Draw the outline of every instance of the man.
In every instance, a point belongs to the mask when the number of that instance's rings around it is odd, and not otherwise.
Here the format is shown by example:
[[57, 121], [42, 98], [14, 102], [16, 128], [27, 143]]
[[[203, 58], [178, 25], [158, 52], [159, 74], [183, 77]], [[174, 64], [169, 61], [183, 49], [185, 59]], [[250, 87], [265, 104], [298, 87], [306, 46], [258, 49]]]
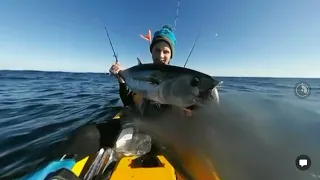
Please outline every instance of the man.
[[[157, 116], [157, 114], [161, 114], [170, 109], [172, 110], [174, 108], [167, 105], [161, 105], [155, 102], [150, 101], [142, 98], [138, 95], [130, 91], [121, 77], [119, 77], [118, 72], [121, 71], [121, 67], [119, 63], [116, 63], [111, 66], [110, 71], [117, 79], [119, 83], [119, 94], [122, 101], [125, 106], [135, 106], [136, 110], [137, 108], [143, 116]], [[176, 43], [176, 39], [175, 35], [170, 27], [166, 25], [160, 30], [155, 32], [153, 37], [154, 37], [150, 46], [150, 50], [152, 57], [153, 63], [162, 64], [168, 65], [174, 54]], [[183, 108], [182, 110], [183, 114], [190, 116], [192, 110]], [[192, 108], [194, 107], [189, 107]]]

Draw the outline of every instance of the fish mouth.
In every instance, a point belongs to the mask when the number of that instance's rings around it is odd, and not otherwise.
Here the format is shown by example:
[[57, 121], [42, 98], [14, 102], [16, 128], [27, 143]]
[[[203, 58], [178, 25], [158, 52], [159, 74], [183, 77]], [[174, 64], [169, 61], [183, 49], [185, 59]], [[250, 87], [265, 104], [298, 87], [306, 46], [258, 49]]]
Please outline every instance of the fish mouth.
[[216, 87], [212, 89], [210, 89], [204, 92], [200, 92], [198, 96], [198, 98], [205, 100], [213, 100], [217, 102], [218, 104], [219, 102], [219, 94], [217, 89]]
[[210, 98], [214, 100], [218, 103], [219, 103], [219, 94], [217, 88], [216, 87], [212, 89], [209, 96], [210, 96]]
[[199, 93], [198, 97], [204, 99], [208, 99], [209, 100], [213, 98], [212, 91], [212, 89], [202, 92]]

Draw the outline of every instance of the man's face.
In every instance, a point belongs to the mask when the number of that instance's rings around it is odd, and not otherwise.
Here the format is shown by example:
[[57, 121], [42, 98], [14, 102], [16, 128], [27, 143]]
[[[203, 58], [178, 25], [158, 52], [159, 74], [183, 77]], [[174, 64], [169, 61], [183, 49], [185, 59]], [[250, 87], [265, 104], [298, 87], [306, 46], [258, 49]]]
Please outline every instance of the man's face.
[[160, 64], [166, 64], [166, 66], [169, 62], [171, 57], [171, 50], [169, 44], [164, 41], [161, 41], [157, 43], [153, 46], [152, 53], [152, 55], [153, 63]]

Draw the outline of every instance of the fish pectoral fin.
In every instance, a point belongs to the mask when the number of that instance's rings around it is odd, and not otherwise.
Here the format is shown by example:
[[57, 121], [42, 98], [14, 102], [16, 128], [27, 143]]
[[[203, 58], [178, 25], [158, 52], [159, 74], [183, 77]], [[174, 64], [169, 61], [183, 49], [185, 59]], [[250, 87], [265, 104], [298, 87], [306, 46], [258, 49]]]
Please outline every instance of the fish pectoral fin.
[[136, 78], [132, 78], [136, 80], [150, 82], [150, 84], [159, 85], [160, 83], [160, 81], [154, 78], [146, 77], [134, 77]]

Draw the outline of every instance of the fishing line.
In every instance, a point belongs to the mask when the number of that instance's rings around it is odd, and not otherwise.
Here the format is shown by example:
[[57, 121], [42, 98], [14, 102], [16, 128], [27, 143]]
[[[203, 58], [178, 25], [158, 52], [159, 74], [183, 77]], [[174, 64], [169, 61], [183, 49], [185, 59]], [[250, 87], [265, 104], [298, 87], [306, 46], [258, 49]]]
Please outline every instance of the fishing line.
[[177, 8], [176, 11], [176, 15], [174, 25], [173, 31], [175, 31], [177, 23], [178, 17], [179, 19], [179, 13], [178, 15], [180, 6], [180, 0], [178, 0]]
[[[178, 0], [178, 2], [176, 10], [176, 14], [175, 18], [173, 31], [175, 32], [176, 29], [177, 21], [179, 18], [179, 12], [180, 4], [180, 0]], [[190, 52], [184, 65], [184, 67], [185, 67], [190, 57], [197, 42], [200, 35], [200, 33], [199, 33], [193, 46]]]
[[185, 67], [191, 55], [198, 40], [200, 35], [200, 33], [199, 33], [196, 39], [190, 52], [184, 65], [184, 67]]

